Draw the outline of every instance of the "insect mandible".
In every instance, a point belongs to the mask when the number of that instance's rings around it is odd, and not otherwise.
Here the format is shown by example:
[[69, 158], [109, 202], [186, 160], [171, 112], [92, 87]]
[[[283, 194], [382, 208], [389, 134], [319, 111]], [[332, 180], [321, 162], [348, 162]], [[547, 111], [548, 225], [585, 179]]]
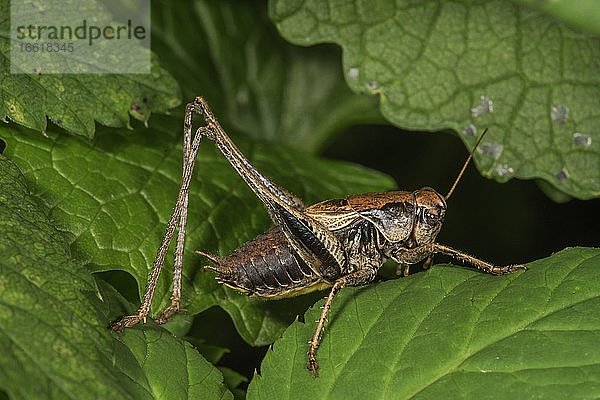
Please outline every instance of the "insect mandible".
[[[388, 259], [392, 259], [408, 273], [408, 266], [424, 260], [426, 265], [431, 264], [434, 253], [443, 253], [488, 273], [500, 275], [523, 269], [524, 265], [497, 266], [436, 242], [446, 211], [446, 201], [452, 193], [472, 156], [472, 151], [447, 195], [443, 196], [433, 189], [425, 187], [415, 191], [397, 191], [352, 195], [342, 199], [327, 200], [310, 206], [305, 206], [300, 199], [274, 183], [255, 169], [230, 139], [203, 98], [198, 97], [186, 106], [184, 121], [183, 162], [182, 181], [177, 200], [151, 270], [141, 305], [136, 314], [125, 316], [110, 325], [117, 332], [147, 320], [159, 274], [172, 239], [177, 230], [171, 302], [154, 320], [159, 324], [164, 323], [175, 313], [181, 310], [181, 291], [185, 229], [187, 218], [189, 186], [202, 137], [213, 140], [221, 152], [264, 205], [275, 226], [268, 231], [243, 245], [225, 258], [200, 251], [196, 252], [213, 263], [205, 269], [216, 271], [218, 281], [237, 290], [258, 298], [273, 299], [295, 296], [316, 290], [329, 289], [316, 329], [309, 343], [307, 368], [315, 376], [319, 367], [316, 356], [330, 308], [336, 294], [345, 286], [366, 285], [374, 280], [380, 267]], [[200, 114], [206, 123], [193, 133], [193, 114]]]

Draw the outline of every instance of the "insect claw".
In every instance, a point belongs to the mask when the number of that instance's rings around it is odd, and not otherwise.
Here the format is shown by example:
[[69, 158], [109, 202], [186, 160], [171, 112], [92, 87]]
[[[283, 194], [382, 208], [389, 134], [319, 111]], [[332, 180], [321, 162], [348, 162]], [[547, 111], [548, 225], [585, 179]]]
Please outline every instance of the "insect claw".
[[318, 371], [319, 367], [317, 362], [314, 356], [309, 355], [309, 360], [307, 363], [306, 367], [311, 373], [314, 379], [318, 377]]
[[129, 315], [121, 317], [120, 319], [110, 323], [107, 328], [115, 332], [122, 332], [126, 328], [132, 327], [136, 325], [141, 322], [146, 324], [146, 316], [138, 314], [136, 315]]

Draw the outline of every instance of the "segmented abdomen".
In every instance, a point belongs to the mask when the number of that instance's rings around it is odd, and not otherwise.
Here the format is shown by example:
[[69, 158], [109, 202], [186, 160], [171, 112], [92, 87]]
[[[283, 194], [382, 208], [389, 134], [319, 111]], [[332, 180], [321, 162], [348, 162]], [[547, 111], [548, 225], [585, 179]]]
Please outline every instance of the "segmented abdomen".
[[211, 258], [218, 265], [206, 267], [218, 273], [217, 279], [224, 284], [252, 295], [269, 298], [282, 297], [288, 297], [329, 286], [295, 254], [285, 238], [281, 228], [276, 227], [241, 246], [230, 255], [222, 258]]

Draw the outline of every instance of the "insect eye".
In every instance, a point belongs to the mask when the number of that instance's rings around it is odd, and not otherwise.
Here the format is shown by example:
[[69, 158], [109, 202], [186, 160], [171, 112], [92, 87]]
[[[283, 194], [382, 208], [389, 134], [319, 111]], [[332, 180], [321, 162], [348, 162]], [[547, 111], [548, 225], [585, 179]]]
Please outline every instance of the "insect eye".
[[426, 222], [430, 224], [434, 224], [440, 221], [444, 214], [438, 213], [425, 212], [425, 216]]

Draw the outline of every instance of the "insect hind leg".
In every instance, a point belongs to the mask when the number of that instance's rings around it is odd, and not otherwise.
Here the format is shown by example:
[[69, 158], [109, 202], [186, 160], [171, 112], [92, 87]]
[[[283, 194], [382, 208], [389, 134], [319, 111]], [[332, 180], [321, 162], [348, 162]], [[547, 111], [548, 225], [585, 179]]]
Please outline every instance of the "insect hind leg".
[[190, 105], [188, 105], [189, 109], [201, 115], [205, 120], [207, 129], [206, 136], [215, 142], [220, 151], [227, 159], [234, 169], [254, 192], [264, 203], [268, 203], [270, 199], [274, 198], [287, 206], [297, 209], [304, 209], [305, 206], [301, 200], [286, 190], [280, 187], [259, 172], [248, 160], [231, 140], [214, 115], [206, 100], [198, 95]]
[[177, 199], [169, 220], [160, 246], [156, 254], [140, 307], [135, 314], [125, 316], [110, 324], [109, 329], [118, 332], [142, 322], [146, 322], [151, 306], [159, 275], [164, 264], [166, 255], [176, 230], [178, 231], [176, 243], [173, 271], [173, 286], [170, 305], [163, 310], [155, 320], [160, 324], [165, 322], [176, 312], [181, 311], [180, 305], [181, 297], [182, 269], [189, 194], [189, 187], [202, 137], [206, 136], [210, 137], [214, 136], [208, 127], [199, 127], [192, 136], [192, 120], [194, 112], [194, 104], [190, 103], [186, 107], [184, 122], [183, 155], [182, 170], [182, 180]]
[[[173, 268], [173, 287], [171, 297], [171, 304], [161, 311], [155, 321], [158, 325], [166, 322], [174, 313], [182, 311], [181, 306], [181, 293], [183, 269], [183, 260], [189, 198], [189, 188], [201, 140], [203, 136], [211, 137], [212, 133], [207, 127], [199, 127], [196, 131], [192, 140], [191, 135], [192, 128], [191, 121], [192, 110], [186, 107], [186, 117], [185, 122], [188, 122], [188, 115], [189, 113], [190, 124], [184, 124], [184, 146], [183, 163], [182, 182], [175, 209], [179, 208], [179, 219]], [[169, 244], [172, 239], [172, 234], [168, 239]]]

